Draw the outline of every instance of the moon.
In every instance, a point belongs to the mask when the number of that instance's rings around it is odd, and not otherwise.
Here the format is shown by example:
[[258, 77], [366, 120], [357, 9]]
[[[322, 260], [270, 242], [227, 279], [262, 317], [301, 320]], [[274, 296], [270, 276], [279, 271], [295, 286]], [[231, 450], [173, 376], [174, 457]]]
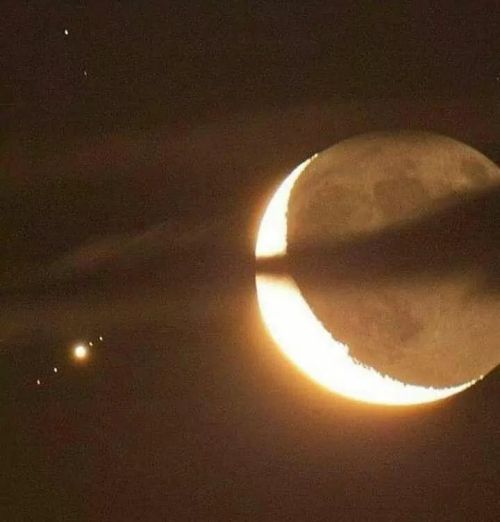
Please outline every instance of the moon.
[[[478, 152], [455, 140], [426, 133], [377, 133], [349, 139], [305, 161], [290, 173], [274, 194], [265, 211], [258, 231], [255, 253], [257, 259], [285, 257], [289, 252], [289, 242], [317, 244], [325, 239], [339, 241], [358, 233], [373, 233], [399, 223], [425, 216], [433, 202], [440, 201], [441, 197], [492, 186], [500, 180], [498, 168]], [[381, 335], [379, 325], [369, 330], [371, 341], [370, 350], [363, 352], [363, 343], [367, 338], [366, 332], [357, 336], [341, 325], [346, 313], [370, 317], [379, 302], [373, 286], [369, 293], [363, 284], [352, 298], [353, 286], [333, 293], [334, 299], [318, 299], [288, 273], [278, 275], [258, 272], [256, 276], [257, 297], [262, 318], [269, 333], [286, 357], [313, 380], [333, 392], [362, 402], [391, 405], [407, 405], [433, 402], [461, 392], [482, 378], [484, 374], [475, 370], [470, 378], [461, 380], [445, 386], [426, 382], [429, 367], [421, 383], [412, 378], [403, 378], [413, 363], [429, 360], [429, 349], [409, 350], [404, 359], [395, 357], [397, 364], [380, 364], [385, 356], [360, 357], [366, 353], [377, 353], [372, 343], [380, 342], [382, 354], [386, 352], [387, 336]], [[424, 306], [438, 306], [431, 301], [427, 302], [421, 297], [433, 292], [428, 287], [384, 282], [384, 302], [392, 302], [395, 294], [405, 292], [408, 299], [415, 298], [414, 310], [419, 311], [419, 299], [423, 300]], [[450, 339], [432, 323], [428, 327], [437, 335], [431, 347], [443, 344], [447, 349]], [[483, 367], [491, 371], [498, 363], [498, 347]], [[453, 298], [453, 292], [442, 290], [437, 298], [438, 304]], [[331, 313], [316, 314], [325, 310], [326, 305], [331, 310], [340, 310], [333, 322], [329, 320]], [[379, 308], [383, 327], [392, 312]], [[421, 348], [430, 338], [427, 331], [415, 345]], [[456, 291], [461, 288], [457, 281], [443, 283]], [[431, 322], [424, 312], [420, 323]], [[378, 200], [372, 195], [382, 194]], [[311, 296], [315, 306], [309, 304]]]

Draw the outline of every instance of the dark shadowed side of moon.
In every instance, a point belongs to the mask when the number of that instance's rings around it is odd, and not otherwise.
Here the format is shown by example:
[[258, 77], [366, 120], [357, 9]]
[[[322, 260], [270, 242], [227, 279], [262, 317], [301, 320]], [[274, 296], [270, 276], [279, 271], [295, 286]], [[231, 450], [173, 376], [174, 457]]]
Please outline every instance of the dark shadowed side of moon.
[[[500, 186], [500, 169], [478, 151], [447, 137], [421, 132], [368, 134], [346, 140], [321, 153], [300, 176], [292, 191], [288, 208], [287, 252], [292, 272], [302, 294], [317, 317], [336, 339], [348, 345], [352, 356], [360, 362], [403, 382], [425, 386], [446, 387], [470, 381], [488, 373], [500, 362], [498, 330], [500, 323], [500, 292], [488, 292], [482, 285], [484, 255], [475, 257], [478, 251], [487, 250], [494, 227], [480, 222], [477, 214], [457, 213], [466, 225], [455, 240], [446, 240], [457, 236], [453, 211], [447, 219], [440, 218], [440, 212], [467, 199], [471, 195], [498, 190]], [[464, 236], [479, 231], [489, 231], [480, 243]], [[392, 230], [388, 237], [396, 246], [386, 241], [377, 247], [378, 238]], [[439, 270], [432, 269], [432, 260], [440, 258]], [[404, 263], [405, 256], [412, 262]], [[500, 199], [497, 206], [500, 215]]]

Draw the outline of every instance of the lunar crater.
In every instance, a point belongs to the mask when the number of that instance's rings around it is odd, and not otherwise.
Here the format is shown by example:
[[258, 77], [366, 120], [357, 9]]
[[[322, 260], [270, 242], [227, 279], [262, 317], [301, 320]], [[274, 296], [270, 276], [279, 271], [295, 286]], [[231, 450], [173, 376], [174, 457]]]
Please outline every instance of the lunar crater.
[[374, 187], [374, 194], [380, 210], [384, 216], [393, 220], [400, 219], [407, 216], [411, 216], [416, 210], [420, 210], [431, 198], [420, 181], [412, 177], [402, 174], [402, 175], [377, 182]]

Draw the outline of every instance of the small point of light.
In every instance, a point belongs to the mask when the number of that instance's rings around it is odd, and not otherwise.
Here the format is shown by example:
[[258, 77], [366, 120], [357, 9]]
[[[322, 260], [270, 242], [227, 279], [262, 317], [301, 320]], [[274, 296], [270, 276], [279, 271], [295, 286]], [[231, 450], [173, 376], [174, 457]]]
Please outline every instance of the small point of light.
[[87, 71], [85, 70], [84, 69], [83, 74], [86, 78], [88, 75]]
[[70, 34], [69, 33], [68, 29], [64, 29], [64, 33], [66, 36]]
[[102, 341], [103, 341], [103, 337], [101, 336], [99, 336], [99, 340]]
[[58, 372], [58, 368], [56, 367], [54, 367], [53, 370], [54, 373], [57, 373]]
[[93, 342], [89, 342], [89, 346], [93, 347], [91, 346], [93, 346]]
[[88, 356], [88, 349], [85, 345], [81, 344], [75, 347], [73, 351], [74, 357], [79, 360], [85, 360]]
[[36, 383], [37, 385], [41, 385], [41, 383], [40, 379], [37, 379]]

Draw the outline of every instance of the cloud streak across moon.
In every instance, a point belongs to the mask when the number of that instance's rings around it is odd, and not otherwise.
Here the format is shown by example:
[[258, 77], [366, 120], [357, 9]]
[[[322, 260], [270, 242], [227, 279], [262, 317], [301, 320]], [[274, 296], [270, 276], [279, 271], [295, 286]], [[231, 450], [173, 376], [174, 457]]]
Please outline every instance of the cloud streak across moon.
[[[349, 347], [335, 340], [316, 317], [302, 295], [293, 278], [287, 275], [265, 275], [257, 273], [256, 278], [257, 297], [263, 321], [272, 337], [284, 355], [312, 379], [329, 390], [349, 398], [368, 403], [391, 405], [407, 405], [429, 403], [454, 395], [473, 385], [477, 381], [471, 381], [454, 387], [442, 388], [423, 387], [404, 383], [377, 372], [374, 368], [366, 367], [349, 355]], [[256, 244], [255, 255], [257, 259], [286, 256], [287, 252], [287, 210], [291, 192], [297, 180], [316, 156], [315, 155], [301, 164], [289, 174], [276, 191], [268, 205], [260, 225]]]

